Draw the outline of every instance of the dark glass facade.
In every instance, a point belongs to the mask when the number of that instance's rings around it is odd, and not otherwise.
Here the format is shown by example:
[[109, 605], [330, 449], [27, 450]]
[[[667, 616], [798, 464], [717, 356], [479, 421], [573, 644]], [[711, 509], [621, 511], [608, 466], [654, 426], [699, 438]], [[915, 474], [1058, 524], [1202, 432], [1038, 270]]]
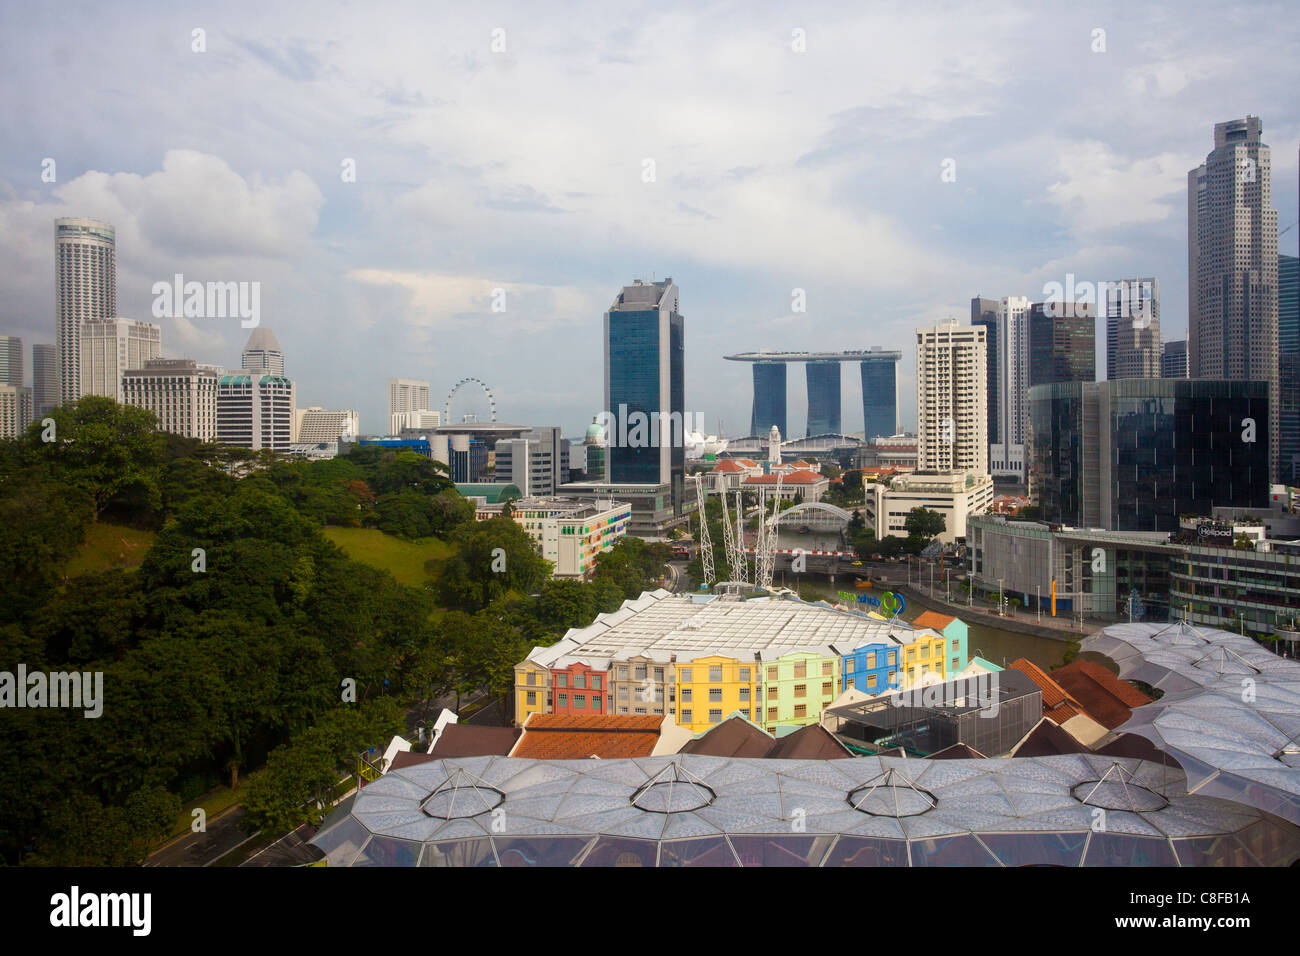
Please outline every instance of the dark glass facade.
[[783, 439], [789, 437], [787, 426], [787, 362], [756, 362], [753, 366], [753, 398], [750, 436], [766, 438], [772, 426], [777, 426]]
[[1034, 386], [1062, 382], [1092, 382], [1096, 380], [1095, 331], [1095, 309], [1089, 304], [1055, 302], [1034, 304], [1029, 312], [1028, 367], [1029, 386]]
[[[1046, 521], [1124, 531], [1176, 532], [1180, 515], [1211, 516], [1214, 505], [1263, 509], [1268, 506], [1269, 462], [1267, 383], [1163, 379], [1130, 379], [1099, 383], [1066, 383], [1030, 389], [1030, 414], [1034, 443], [1030, 467]], [[1255, 421], [1253, 441], [1245, 424], [1246, 418]]]
[[670, 459], [670, 478], [672, 511], [675, 516], [680, 516], [683, 512], [685, 497], [685, 434], [688, 424], [685, 417], [684, 386], [684, 318], [675, 311], [669, 315], [670, 410], [675, 413], [676, 420], [681, 422], [682, 435], [680, 440], [674, 436], [670, 425], [668, 435], [661, 435], [661, 442], [671, 442]]
[[864, 438], [869, 442], [876, 437], [898, 434], [897, 383], [897, 358], [891, 355], [877, 359], [864, 360], [860, 364], [864, 419]]
[[808, 404], [807, 436], [841, 433], [841, 371], [839, 362], [808, 362], [805, 367], [807, 384]]
[[1279, 396], [1279, 477], [1283, 481], [1294, 485], [1300, 479], [1300, 258], [1279, 254], [1278, 281], [1278, 326]]

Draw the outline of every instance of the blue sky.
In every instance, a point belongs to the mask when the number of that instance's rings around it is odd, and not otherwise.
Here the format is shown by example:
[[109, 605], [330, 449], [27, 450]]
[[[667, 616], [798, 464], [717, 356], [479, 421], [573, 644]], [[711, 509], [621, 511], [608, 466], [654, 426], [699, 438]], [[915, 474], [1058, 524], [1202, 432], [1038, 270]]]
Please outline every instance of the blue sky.
[[[873, 4], [472, 4], [248, 3], [19, 6], [0, 5], [0, 256], [0, 330], [36, 343], [54, 341], [53, 219], [73, 214], [105, 218], [117, 227], [119, 313], [151, 320], [152, 284], [182, 272], [188, 280], [261, 282], [262, 323], [281, 340], [301, 404], [359, 408], [364, 432], [384, 428], [387, 377], [427, 378], [436, 403], [465, 375], [489, 382], [502, 420], [559, 425], [576, 438], [601, 407], [601, 313], [632, 278], [674, 277], [687, 323], [687, 410], [734, 435], [749, 429], [750, 370], [721, 356], [748, 349], [901, 347], [901, 416], [915, 423], [914, 328], [953, 317], [966, 321], [972, 295], [1040, 297], [1045, 282], [1155, 275], [1160, 280], [1162, 337], [1183, 338], [1186, 328], [1186, 173], [1211, 149], [1213, 123], [1257, 113], [1273, 154], [1273, 200], [1283, 229], [1297, 220], [1297, 21], [1293, 4]], [[247, 334], [235, 319], [159, 320], [166, 354], [234, 365]], [[844, 375], [844, 429], [861, 428], [857, 374]], [[791, 430], [804, 428], [803, 375], [790, 375]], [[486, 402], [469, 396], [452, 411], [486, 411]], [[791, 312], [793, 289], [805, 290], [807, 313]], [[56, 182], [41, 181], [43, 159], [55, 159]], [[506, 312], [491, 311], [496, 288], [506, 290]], [[342, 181], [344, 160], [355, 160], [356, 182]], [[945, 159], [955, 161], [955, 182], [941, 179]], [[1279, 246], [1295, 255], [1298, 227]]]

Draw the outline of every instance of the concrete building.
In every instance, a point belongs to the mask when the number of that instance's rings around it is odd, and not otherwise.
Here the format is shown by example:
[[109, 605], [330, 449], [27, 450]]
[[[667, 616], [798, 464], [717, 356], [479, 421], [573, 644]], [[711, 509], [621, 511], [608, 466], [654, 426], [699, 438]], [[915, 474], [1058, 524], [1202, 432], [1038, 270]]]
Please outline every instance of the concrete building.
[[159, 357], [161, 350], [161, 329], [157, 324], [121, 318], [83, 322], [78, 353], [80, 358], [80, 394], [106, 396], [124, 404], [123, 377], [127, 370], [143, 368], [148, 361]]
[[1161, 359], [1161, 378], [1188, 378], [1188, 363], [1187, 340], [1172, 340], [1163, 343]]
[[16, 438], [25, 431], [32, 421], [32, 401], [30, 389], [23, 387], [0, 383], [0, 439], [11, 439]]
[[237, 370], [220, 377], [218, 383], [217, 416], [218, 438], [219, 443], [259, 450], [264, 449], [285, 452], [290, 451], [295, 423], [295, 385], [290, 379], [255, 370]]
[[355, 441], [360, 434], [359, 421], [359, 412], [351, 409], [335, 410], [324, 409], [318, 406], [311, 406], [304, 409], [297, 410], [294, 442], [306, 445], [343, 441]]
[[1158, 279], [1152, 277], [1101, 283], [1098, 306], [1105, 309], [1107, 341], [1107, 379], [1140, 378], [1161, 378], [1161, 347]]
[[0, 383], [19, 387], [24, 387], [24, 351], [21, 337], [0, 335]]
[[430, 409], [429, 383], [425, 381], [401, 378], [388, 379], [388, 411], [390, 419], [399, 413]]
[[1267, 454], [1268, 401], [1266, 383], [1172, 379], [1127, 379], [1111, 382], [1069, 382], [1035, 387], [1029, 390], [1033, 431], [1030, 488], [1042, 507], [1044, 521], [1119, 531], [1174, 531], [1180, 515], [1209, 515], [1213, 506], [1266, 507], [1269, 488]]
[[559, 427], [549, 426], [530, 429], [518, 438], [498, 440], [495, 445], [495, 476], [497, 481], [508, 481], [519, 486], [527, 496], [546, 496], [555, 494], [557, 488], [569, 482], [568, 444]]
[[440, 426], [442, 415], [440, 411], [427, 409], [418, 409], [410, 411], [397, 412], [390, 415], [389, 422], [389, 435], [396, 436], [407, 430], [422, 431], [432, 430]]
[[584, 441], [585, 461], [584, 471], [586, 476], [586, 480], [600, 482], [607, 481], [605, 436], [603, 427], [599, 423], [598, 418], [594, 417], [592, 423], [587, 429]]
[[958, 473], [940, 474], [918, 473], [895, 476], [888, 484], [864, 483], [863, 520], [878, 539], [888, 536], [906, 537], [905, 522], [912, 509], [919, 507], [939, 513], [945, 520], [945, 531], [938, 537], [948, 545], [965, 536], [969, 517], [982, 513], [990, 506], [995, 494], [991, 476]]
[[[617, 422], [607, 433], [608, 475], [612, 484], [668, 486], [667, 501], [674, 517], [685, 517], [685, 436], [684, 319], [679, 310], [679, 291], [670, 278], [649, 284], [639, 280], [621, 289], [603, 319], [605, 409]], [[643, 416], [656, 423], [668, 419], [646, 440], [638, 440], [633, 416]]]
[[1025, 447], [1027, 426], [1028, 348], [1028, 314], [1030, 303], [1027, 297], [1011, 296], [998, 300], [976, 297], [971, 301], [972, 324], [986, 328], [989, 471], [993, 476], [1023, 479], [1026, 465]]
[[257, 327], [251, 334], [241, 354], [241, 368], [253, 371], [259, 371], [283, 378], [285, 372], [284, 353], [273, 332], [266, 327]]
[[33, 393], [34, 415], [38, 418], [42, 418], [59, 405], [60, 398], [59, 362], [57, 345], [36, 343], [32, 345], [33, 365]]
[[102, 221], [85, 218], [61, 218], [55, 220], [56, 322], [61, 404], [75, 401], [81, 394], [81, 368], [80, 351], [82, 327], [87, 321], [111, 319], [117, 315], [115, 241], [115, 227]]
[[[627, 532], [631, 516], [631, 506], [626, 503], [606, 500], [593, 503], [571, 498], [526, 495], [510, 503], [511, 518], [532, 537], [542, 557], [553, 563], [552, 577], [588, 580], [594, 571], [597, 556], [612, 549]], [[506, 502], [479, 505], [476, 520], [487, 520], [505, 513]]]
[[934, 328], [917, 329], [918, 471], [939, 474], [959, 473], [986, 476], [988, 472], [987, 354], [986, 329], [979, 326], [963, 326], [952, 320]]
[[128, 369], [122, 376], [122, 402], [149, 410], [157, 417], [159, 430], [206, 442], [216, 441], [218, 437], [217, 418], [217, 400], [219, 376], [212, 371], [200, 368], [193, 359], [148, 359], [141, 368]]
[[1188, 172], [1189, 374], [1194, 379], [1268, 382], [1268, 429], [1270, 480], [1277, 480], [1280, 449], [1278, 355], [1278, 213], [1271, 203], [1271, 150], [1262, 140], [1261, 118], [1250, 116], [1214, 125], [1214, 146], [1203, 164]]

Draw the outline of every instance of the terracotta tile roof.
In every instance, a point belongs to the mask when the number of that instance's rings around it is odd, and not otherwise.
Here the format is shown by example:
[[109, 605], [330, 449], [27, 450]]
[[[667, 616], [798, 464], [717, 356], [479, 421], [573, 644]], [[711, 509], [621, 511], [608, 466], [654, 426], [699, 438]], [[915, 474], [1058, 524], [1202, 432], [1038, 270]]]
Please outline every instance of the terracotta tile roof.
[[715, 473], [737, 473], [745, 470], [742, 466], [734, 461], [728, 460], [722, 460], [717, 463], [712, 471]]
[[1112, 730], [1126, 722], [1130, 717], [1132, 708], [1150, 703], [1151, 699], [1131, 684], [1119, 679], [1105, 667], [1093, 661], [1078, 660], [1053, 672], [1052, 679], [1069, 692], [1082, 709], [1100, 724]]
[[1085, 712], [1084, 708], [1059, 684], [1040, 667], [1027, 659], [1021, 658], [1011, 663], [1010, 667], [1020, 671], [1030, 678], [1040, 689], [1042, 693], [1043, 716], [1048, 717], [1058, 725], [1063, 724], [1073, 717]]
[[526, 720], [521, 737], [510, 756], [540, 759], [582, 759], [595, 756], [604, 759], [650, 756], [658, 741], [663, 717], [650, 715], [579, 715], [533, 714]]
[[[824, 476], [807, 470], [797, 470], [784, 475], [782, 479], [784, 484], [809, 484], [827, 480]], [[766, 484], [775, 484], [778, 480], [779, 475], [765, 474], [766, 475], [751, 476], [745, 479], [745, 483]]]
[[944, 629], [958, 619], [954, 617], [941, 614], [935, 611], [927, 610], [921, 614], [912, 622], [914, 627], [928, 627], [942, 633]]
[[810, 724], [792, 733], [777, 739], [765, 755], [769, 759], [839, 759], [852, 757], [851, 753], [828, 731], [818, 724]]
[[509, 754], [522, 732], [519, 728], [457, 724], [449, 724], [443, 730], [432, 752], [432, 759], [459, 757], [505, 755]]
[[767, 755], [773, 744], [773, 738], [757, 726], [737, 716], [728, 718], [702, 735], [691, 740], [682, 746], [680, 752], [722, 757], [738, 757], [761, 758]]
[[759, 466], [754, 460], [748, 459], [738, 459], [739, 463], [749, 468], [754, 468]]

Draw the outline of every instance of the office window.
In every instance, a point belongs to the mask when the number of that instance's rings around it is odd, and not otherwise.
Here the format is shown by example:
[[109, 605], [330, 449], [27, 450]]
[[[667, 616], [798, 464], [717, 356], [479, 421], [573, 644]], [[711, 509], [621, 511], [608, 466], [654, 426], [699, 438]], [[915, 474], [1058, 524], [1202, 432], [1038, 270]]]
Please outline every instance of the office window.
[[617, 679], [622, 680], [626, 680], [628, 676], [628, 670], [627, 666], [619, 666], [617, 669]]
[[526, 684], [530, 686], [536, 686], [536, 672], [530, 671], [526, 675]]
[[567, 707], [567, 694], [558, 694], [558, 706], [563, 707]]
[[722, 681], [722, 667], [719, 665], [709, 666], [709, 681]]
[[870, 669], [876, 667], [876, 652], [868, 652], [866, 656], [866, 666]]
[[592, 709], [598, 710], [601, 709], [602, 699], [600, 695], [594, 695], [591, 699], [591, 703]]
[[709, 702], [722, 702], [722, 688], [709, 688]]
[[536, 691], [528, 691], [526, 694], [526, 704], [529, 706], [536, 706]]
[[742, 682], [749, 682], [751, 678], [751, 668], [747, 667], [741, 667], [739, 670], [739, 674], [738, 679]]
[[592, 675], [591, 682], [591, 686], [593, 690], [601, 690], [602, 678], [600, 675]]
[[647, 675], [647, 670], [646, 665], [642, 664], [634, 665], [634, 679], [638, 681], [643, 681]]
[[664, 678], [664, 669], [661, 667], [655, 667], [654, 670], [654, 679], [657, 681], [662, 681]]
[[750, 719], [751, 713], [748, 708], [742, 708], [741, 711], [741, 715], [746, 719]]
[[639, 715], [646, 715], [646, 708], [642, 707], [638, 707], [634, 709], [634, 714]]
[[688, 667], [686, 668], [682, 668], [681, 673], [681, 682], [685, 683], [693, 681], [693, 669]]
[[618, 699], [625, 702], [628, 698], [628, 688], [625, 684], [618, 687]]
[[833, 693], [833, 682], [827, 681], [822, 683], [822, 692], [823, 696], [831, 696]]
[[773, 720], [773, 721], [777, 719], [778, 711], [777, 707], [769, 707], [767, 715], [768, 720]]
[[579, 674], [575, 674], [573, 678], [573, 687], [576, 688], [585, 689], [586, 685], [586, 680], [585, 675]]
[[770, 681], [774, 681], [778, 679], [778, 668], [774, 666], [769, 666], [767, 669], [767, 679]]
[[850, 657], [845, 659], [845, 669], [846, 673], [854, 673], [855, 669], [855, 662], [854, 658]]
[[769, 700], [777, 700], [779, 696], [779, 685], [773, 685], [769, 688], [768, 697]]
[[877, 684], [877, 679], [876, 675], [872, 674], [867, 677], [867, 683], [866, 685], [868, 689], [874, 689]]
[[563, 674], [557, 674], [556, 677], [556, 687], [567, 687], [567, 675]]
[[794, 698], [801, 698], [806, 697], [806, 684], [796, 684], [794, 687]]
[[928, 644], [922, 646], [920, 650], [920, 659], [928, 659], [930, 652], [930, 648]]
[[821, 667], [821, 672], [823, 676], [832, 676], [832, 662], [828, 661], [823, 661]]
[[955, 671], [959, 669], [959, 658], [953, 658], [951, 664], [951, 668]]
[[806, 709], [806, 705], [801, 704], [795, 705], [794, 712], [794, 718], [804, 718], [807, 716]]
[[587, 699], [585, 695], [574, 695], [573, 702], [574, 709], [586, 709], [586, 703]]
[[746, 702], [750, 700], [750, 688], [746, 687], [739, 688], [739, 701]]
[[806, 678], [806, 661], [801, 660], [794, 663], [794, 672], [793, 676], [796, 678]]
[[688, 687], [683, 687], [681, 691], [681, 701], [684, 703], [692, 703], [692, 688]]
[[681, 712], [682, 722], [690, 724], [692, 721], [692, 709], [683, 709]]
[[720, 723], [722, 719], [722, 713], [721, 709], [710, 709], [709, 714], [709, 722], [712, 724]]

